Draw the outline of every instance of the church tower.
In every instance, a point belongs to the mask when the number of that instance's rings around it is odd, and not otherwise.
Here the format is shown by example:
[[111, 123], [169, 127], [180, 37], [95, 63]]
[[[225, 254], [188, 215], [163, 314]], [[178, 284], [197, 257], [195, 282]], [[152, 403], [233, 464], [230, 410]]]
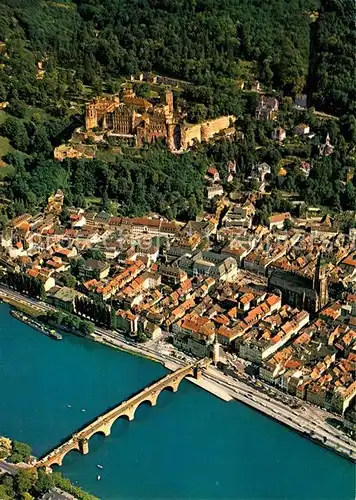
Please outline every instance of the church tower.
[[322, 263], [322, 253], [320, 252], [317, 258], [317, 262], [315, 270], [314, 278], [313, 287], [316, 292], [317, 296], [317, 300], [316, 309], [317, 311], [323, 308], [327, 304], [329, 300], [328, 293], [328, 280], [325, 267]]

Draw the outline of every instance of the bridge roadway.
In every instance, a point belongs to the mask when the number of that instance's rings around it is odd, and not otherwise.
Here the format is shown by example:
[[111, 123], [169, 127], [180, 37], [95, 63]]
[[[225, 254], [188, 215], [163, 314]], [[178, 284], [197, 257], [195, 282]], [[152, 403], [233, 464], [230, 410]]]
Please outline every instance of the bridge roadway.
[[73, 450], [77, 450], [86, 455], [89, 451], [88, 440], [95, 434], [100, 432], [106, 436], [110, 435], [112, 426], [118, 418], [123, 417], [133, 421], [137, 407], [144, 402], [149, 402], [152, 407], [156, 405], [159, 395], [163, 390], [169, 387], [174, 392], [176, 392], [182, 380], [187, 376], [193, 376], [199, 379], [202, 369], [208, 367], [211, 361], [207, 358], [180, 368], [147, 387], [137, 394], [133, 396], [128, 400], [124, 401], [117, 406], [101, 415], [77, 432], [68, 440], [37, 461], [32, 464], [37, 467], [50, 467], [54, 465], [61, 465], [66, 454]]

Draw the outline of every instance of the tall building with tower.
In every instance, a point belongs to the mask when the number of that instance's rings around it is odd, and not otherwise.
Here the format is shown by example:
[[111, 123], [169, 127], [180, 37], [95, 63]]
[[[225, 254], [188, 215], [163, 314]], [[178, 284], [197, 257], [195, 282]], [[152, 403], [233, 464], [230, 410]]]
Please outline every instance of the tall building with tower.
[[297, 272], [286, 271], [282, 269], [273, 269], [269, 275], [268, 284], [269, 291], [279, 291], [283, 302], [299, 309], [303, 309], [312, 314], [316, 314], [319, 311], [327, 304], [329, 299], [328, 294], [328, 280], [325, 266], [323, 264], [321, 252], [316, 259], [313, 275]]

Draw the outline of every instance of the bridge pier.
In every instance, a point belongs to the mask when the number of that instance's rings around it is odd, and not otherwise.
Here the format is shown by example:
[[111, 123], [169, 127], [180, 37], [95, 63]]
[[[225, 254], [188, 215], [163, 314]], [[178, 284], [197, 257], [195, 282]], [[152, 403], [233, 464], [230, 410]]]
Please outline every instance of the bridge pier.
[[84, 455], [89, 453], [89, 450], [88, 439], [84, 438], [79, 440], [79, 448], [80, 452]]
[[156, 406], [158, 398], [158, 394], [156, 393], [155, 393], [150, 397], [151, 407]]
[[202, 368], [200, 367], [194, 367], [194, 376], [198, 381], [201, 377], [202, 373]]

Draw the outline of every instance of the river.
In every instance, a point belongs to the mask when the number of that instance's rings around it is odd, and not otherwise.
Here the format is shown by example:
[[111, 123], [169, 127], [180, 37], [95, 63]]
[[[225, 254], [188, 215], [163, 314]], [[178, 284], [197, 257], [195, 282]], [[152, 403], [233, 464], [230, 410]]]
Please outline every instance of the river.
[[[90, 453], [84, 456], [74, 451], [67, 455], [60, 470], [74, 482], [104, 500], [149, 499], [334, 499], [341, 500], [354, 498], [354, 467], [352, 463], [322, 448], [253, 410], [237, 402], [226, 403], [184, 380], [177, 393], [163, 391], [155, 408], [141, 404], [132, 423], [120, 418], [114, 425], [110, 438], [96, 434], [89, 442]], [[7, 305], [0, 303], [0, 434], [30, 443], [35, 455], [39, 456], [58, 444], [62, 439], [111, 406], [116, 404], [168, 372], [160, 365], [66, 333], [61, 343], [51, 339], [12, 318]], [[103, 469], [99, 471], [96, 464], [103, 464]], [[95, 480], [100, 472], [101, 481]]]

